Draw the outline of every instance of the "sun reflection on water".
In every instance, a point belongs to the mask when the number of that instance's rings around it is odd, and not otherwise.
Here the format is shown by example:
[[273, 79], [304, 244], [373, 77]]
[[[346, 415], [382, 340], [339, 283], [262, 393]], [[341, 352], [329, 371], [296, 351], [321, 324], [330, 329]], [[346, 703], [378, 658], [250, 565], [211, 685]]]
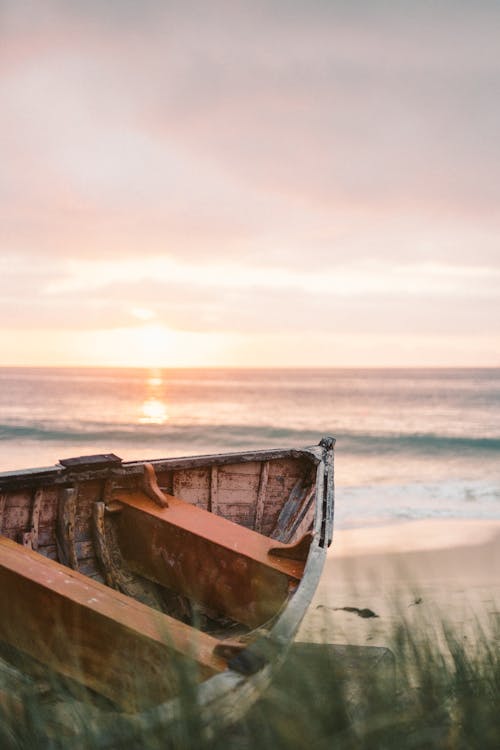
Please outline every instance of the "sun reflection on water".
[[139, 420], [140, 423], [145, 424], [155, 424], [159, 425], [163, 424], [168, 420], [168, 416], [165, 404], [161, 401], [151, 397], [142, 404], [142, 414]]
[[168, 421], [169, 417], [163, 395], [163, 388], [164, 382], [160, 370], [155, 369], [150, 371], [149, 376], [146, 381], [147, 391], [147, 397], [141, 405], [141, 411], [139, 419], [139, 423], [144, 424], [161, 425]]

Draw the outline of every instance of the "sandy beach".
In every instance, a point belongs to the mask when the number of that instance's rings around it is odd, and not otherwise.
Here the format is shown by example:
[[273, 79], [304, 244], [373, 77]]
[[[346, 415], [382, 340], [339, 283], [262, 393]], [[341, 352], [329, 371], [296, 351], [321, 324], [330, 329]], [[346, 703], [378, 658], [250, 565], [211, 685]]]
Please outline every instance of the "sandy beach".
[[[391, 646], [391, 634], [399, 623], [406, 622], [418, 637], [442, 638], [441, 622], [448, 622], [459, 637], [473, 640], [478, 624], [490, 633], [492, 626], [500, 625], [500, 521], [425, 520], [370, 528], [337, 530], [318, 591], [298, 635], [298, 640], [346, 644]], [[355, 611], [343, 609], [371, 610], [374, 616], [362, 617]]]

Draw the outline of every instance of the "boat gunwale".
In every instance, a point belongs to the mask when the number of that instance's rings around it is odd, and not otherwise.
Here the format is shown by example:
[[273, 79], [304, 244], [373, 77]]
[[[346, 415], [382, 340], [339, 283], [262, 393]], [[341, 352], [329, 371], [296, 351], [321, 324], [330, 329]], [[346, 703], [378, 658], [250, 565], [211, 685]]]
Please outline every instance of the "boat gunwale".
[[107, 467], [97, 468], [86, 467], [78, 468], [67, 468], [57, 463], [48, 467], [38, 467], [4, 472], [0, 472], [0, 492], [13, 488], [26, 487], [44, 481], [54, 484], [66, 484], [77, 479], [80, 481], [142, 474], [144, 463], [151, 463], [158, 471], [179, 470], [193, 468], [201, 468], [210, 465], [222, 466], [235, 463], [248, 463], [256, 461], [275, 460], [286, 458], [306, 458], [318, 466], [322, 456], [322, 449], [318, 446], [312, 446], [301, 449], [269, 449], [226, 453], [204, 454], [199, 455], [122, 461], [121, 465], [111, 464]]

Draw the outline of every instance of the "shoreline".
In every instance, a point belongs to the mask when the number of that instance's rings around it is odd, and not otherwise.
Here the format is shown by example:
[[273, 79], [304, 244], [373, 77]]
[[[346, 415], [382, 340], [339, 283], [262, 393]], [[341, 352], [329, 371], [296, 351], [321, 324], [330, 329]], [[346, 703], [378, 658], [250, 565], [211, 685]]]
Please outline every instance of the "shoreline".
[[328, 554], [329, 559], [374, 555], [401, 554], [406, 555], [411, 552], [422, 552], [488, 543], [500, 532], [500, 519], [461, 518], [452, 518], [396, 519], [385, 520], [381, 522], [349, 528], [338, 528], [334, 530], [333, 542]]
[[[442, 639], [444, 622], [459, 637], [472, 640], [479, 628], [496, 638], [500, 634], [500, 521], [440, 520], [414, 521], [367, 528], [336, 530], [317, 592], [297, 636], [297, 640], [357, 645], [390, 646], [396, 629], [401, 625], [410, 628], [415, 637]], [[376, 616], [361, 617], [355, 610], [369, 610]]]

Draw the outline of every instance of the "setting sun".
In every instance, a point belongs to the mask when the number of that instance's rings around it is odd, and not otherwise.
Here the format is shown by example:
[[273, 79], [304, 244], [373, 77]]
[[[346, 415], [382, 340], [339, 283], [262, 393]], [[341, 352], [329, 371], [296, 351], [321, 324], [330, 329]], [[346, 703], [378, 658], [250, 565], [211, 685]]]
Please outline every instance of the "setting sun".
[[217, 334], [205, 335], [198, 333], [175, 331], [161, 324], [154, 323], [133, 327], [99, 330], [93, 333], [85, 332], [72, 346], [72, 364], [78, 364], [82, 361], [95, 365], [153, 368], [191, 366], [215, 366], [222, 356], [226, 336]]
[[146, 325], [130, 328], [121, 328], [110, 331], [98, 331], [95, 336], [96, 350], [99, 358], [106, 360], [111, 364], [151, 368], [175, 366], [185, 357], [189, 357], [190, 349], [190, 343], [183, 334], [172, 330], [161, 324], [146, 324]]

